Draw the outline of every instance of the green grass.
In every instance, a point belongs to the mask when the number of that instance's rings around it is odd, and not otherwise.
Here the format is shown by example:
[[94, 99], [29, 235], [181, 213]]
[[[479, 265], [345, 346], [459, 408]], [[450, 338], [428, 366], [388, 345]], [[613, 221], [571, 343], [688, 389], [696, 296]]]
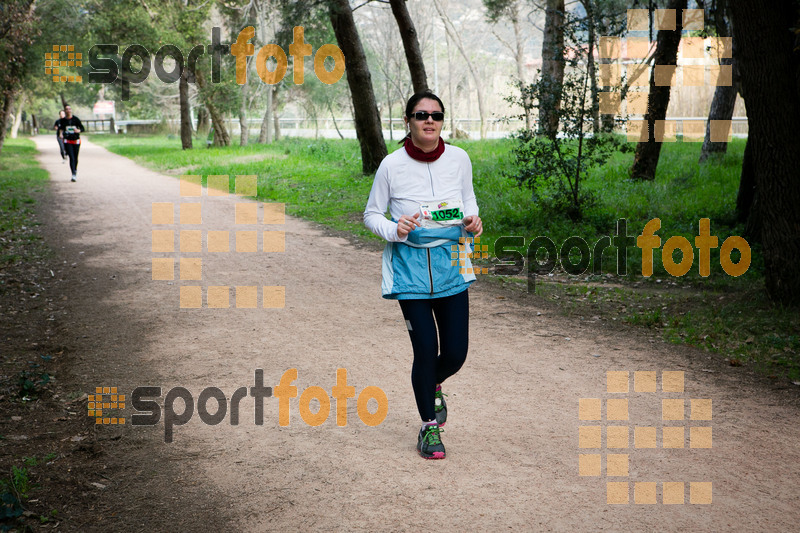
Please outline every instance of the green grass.
[[[472, 158], [474, 184], [486, 230], [481, 242], [489, 245], [490, 257], [494, 257], [494, 241], [501, 236], [521, 235], [526, 245], [518, 250], [526, 256], [526, 247], [536, 236], [547, 236], [559, 247], [569, 236], [581, 236], [591, 249], [600, 237], [616, 235], [617, 220], [626, 218], [630, 237], [637, 237], [650, 219], [660, 218], [661, 247], [672, 236], [684, 236], [693, 246], [700, 218], [711, 219], [711, 235], [717, 235], [719, 247], [728, 236], [741, 235], [744, 229], [734, 224], [735, 202], [745, 142], [734, 138], [725, 155], [698, 166], [701, 143], [667, 143], [663, 147], [655, 182], [634, 182], [627, 176], [634, 153], [615, 153], [606, 164], [589, 174], [582, 185], [601, 199], [579, 222], [547, 213], [531, 202], [531, 191], [518, 188], [506, 174], [513, 171], [512, 140], [456, 141]], [[721, 269], [718, 248], [711, 250], [710, 275], [706, 279], [698, 274], [699, 258], [695, 248], [692, 269], [683, 277], [672, 277], [663, 267], [660, 249], [654, 250], [654, 274], [648, 278], [642, 277], [642, 251], [632, 243], [627, 252], [626, 275], [618, 278], [615, 247], [603, 252], [603, 272], [587, 272], [580, 276], [560, 276], [559, 284], [537, 281], [536, 294], [558, 302], [566, 314], [596, 313], [640, 327], [657, 329], [668, 340], [697, 346], [733, 360], [751, 363], [768, 374], [800, 379], [800, 323], [796, 310], [778, 308], [766, 299], [763, 288], [763, 261], [757, 245], [752, 247], [752, 264], [744, 275], [732, 278]], [[259, 199], [286, 203], [287, 212], [379, 243], [361, 222], [373, 177], [361, 175], [358, 141], [286, 138], [273, 144], [182, 150], [176, 136], [138, 137], [96, 136], [93, 140], [152, 169], [173, 174], [228, 175], [257, 175]], [[522, 277], [503, 279], [520, 290], [527, 288]], [[624, 287], [603, 287], [604, 273]], [[400, 147], [396, 142], [387, 144], [390, 152]], [[673, 261], [681, 262], [681, 252], [675, 251]]]
[[[723, 240], [740, 229], [732, 225], [734, 202], [738, 185], [738, 169], [745, 145], [735, 140], [723, 160], [699, 167], [696, 163], [700, 146], [696, 143], [665, 144], [657, 181], [650, 183], [632, 182], [625, 174], [632, 160], [632, 153], [616, 153], [606, 165], [588, 177], [583, 186], [601, 196], [601, 205], [587, 212], [584, 220], [576, 222], [543, 213], [531, 203], [529, 191], [518, 188], [504, 174], [512, 170], [511, 151], [513, 140], [486, 141], [456, 141], [452, 143], [466, 149], [473, 162], [474, 184], [485, 226], [485, 240], [493, 253], [493, 242], [502, 235], [522, 235], [527, 245], [535, 236], [546, 235], [559, 245], [570, 236], [580, 236], [591, 246], [602, 236], [615, 235], [617, 219], [627, 218], [629, 235], [637, 235], [651, 218], [661, 218], [662, 226], [658, 233], [664, 243], [672, 235], [683, 235], [693, 242], [700, 218], [711, 218], [711, 233]], [[95, 141], [152, 169], [175, 174], [219, 175], [257, 174], [260, 199], [286, 202], [289, 213], [368, 237], [360, 219], [373, 178], [360, 174], [360, 155], [357, 140], [321, 140], [286, 138], [270, 145], [253, 144], [243, 147], [180, 149], [180, 140], [174, 136], [143, 137], [95, 136]], [[633, 249], [628, 254], [628, 271], [641, 272], [641, 259]], [[656, 253], [655, 272], [665, 276], [660, 256]], [[612, 249], [604, 254], [606, 266], [614, 263]], [[712, 262], [720, 273], [718, 258], [712, 252]], [[388, 143], [389, 152], [398, 149], [398, 143]]]
[[0, 159], [0, 218], [0, 267], [22, 260], [25, 256], [24, 248], [40, 240], [31, 229], [36, 223], [33, 218], [33, 210], [35, 203], [35, 196], [43, 191], [48, 178], [47, 172], [40, 168], [35, 158], [37, 152], [34, 143], [28, 139], [19, 138], [17, 139], [6, 139]]
[[[718, 237], [718, 247], [729, 237], [742, 234], [743, 228], [735, 225], [735, 203], [745, 142], [735, 138], [724, 156], [701, 166], [697, 164], [700, 153], [700, 143], [670, 143], [663, 146], [656, 180], [652, 182], [632, 181], [628, 174], [634, 154], [615, 152], [603, 166], [593, 170], [582, 183], [583, 190], [595, 194], [600, 200], [597, 205], [586, 210], [582, 220], [574, 221], [537, 208], [531, 201], [530, 193], [514, 187], [500, 174], [511, 167], [507, 150], [502, 154], [506, 159], [493, 177], [481, 176], [481, 169], [476, 172], [476, 185], [484, 217], [493, 225], [497, 219], [505, 235], [524, 235], [526, 245], [537, 236], [548, 236], [558, 248], [571, 236], [581, 237], [592, 250], [600, 237], [617, 235], [617, 221], [626, 219], [628, 236], [635, 237], [640, 234], [648, 221], [658, 218], [662, 227], [655, 234], [660, 237], [662, 247], [670, 237], [684, 236], [693, 246], [701, 218], [710, 218], [710, 234]], [[626, 273], [631, 279], [642, 276], [642, 254], [632, 242], [626, 256], [625, 271], [616, 271], [616, 248], [612, 245], [603, 254], [603, 272]], [[706, 283], [729, 282], [719, 263], [719, 247], [710, 251], [711, 280], [703, 280], [698, 273], [699, 258], [695, 252], [693, 267], [681, 280]], [[753, 250], [751, 266], [744, 278], [748, 284], [763, 274], [763, 264], [758, 250]], [[670, 277], [664, 268], [660, 251], [653, 255], [655, 277]], [[682, 257], [680, 251], [675, 251], [673, 261], [680, 262]], [[483, 165], [472, 157], [476, 168]], [[738, 252], [734, 251], [733, 260], [739, 260]], [[526, 248], [519, 248], [520, 253], [527, 254]]]

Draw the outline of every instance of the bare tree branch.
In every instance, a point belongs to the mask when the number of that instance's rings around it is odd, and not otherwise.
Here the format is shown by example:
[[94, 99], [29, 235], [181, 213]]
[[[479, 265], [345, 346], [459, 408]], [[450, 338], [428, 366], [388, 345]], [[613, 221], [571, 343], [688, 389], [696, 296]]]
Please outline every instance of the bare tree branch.
[[483, 84], [474, 66], [473, 62], [469, 59], [459, 35], [450, 19], [441, 7], [439, 0], [433, 0], [434, 5], [444, 24], [446, 31], [455, 44], [465, 61], [472, 76], [476, 86], [480, 119], [481, 123], [481, 139], [484, 139], [486, 135], [486, 124], [483, 97]]
[[513, 56], [516, 53], [515, 48], [508, 42], [504, 39], [496, 32], [495, 25], [492, 25], [491, 33], [506, 47], [510, 50]]
[[390, 3], [389, 0], [366, 0], [365, 2], [359, 5], [352, 9], [353, 12], [362, 7], [373, 2], [388, 4]]

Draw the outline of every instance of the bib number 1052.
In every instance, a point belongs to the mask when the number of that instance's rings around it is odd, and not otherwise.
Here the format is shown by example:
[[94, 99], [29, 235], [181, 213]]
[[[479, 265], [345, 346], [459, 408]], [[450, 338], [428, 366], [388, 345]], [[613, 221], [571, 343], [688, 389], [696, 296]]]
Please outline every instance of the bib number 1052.
[[430, 228], [437, 228], [454, 226], [460, 224], [464, 218], [463, 205], [461, 199], [455, 200], [442, 200], [420, 205], [421, 222], [423, 227]]
[[460, 208], [453, 208], [451, 209], [446, 209], [436, 210], [431, 212], [431, 217], [433, 221], [445, 221], [460, 220], [464, 218], [462, 212]]

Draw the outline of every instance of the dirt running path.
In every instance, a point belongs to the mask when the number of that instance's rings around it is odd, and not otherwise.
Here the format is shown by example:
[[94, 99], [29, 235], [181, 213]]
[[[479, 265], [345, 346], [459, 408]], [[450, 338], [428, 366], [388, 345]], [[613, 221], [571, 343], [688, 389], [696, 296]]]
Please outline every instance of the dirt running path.
[[[208, 498], [207, 517], [224, 516], [231, 530], [472, 530], [517, 528], [539, 530], [793, 530], [800, 521], [800, 456], [797, 393], [748, 379], [744, 370], [721, 366], [706, 353], [661, 343], [641, 333], [590, 320], [567, 320], [519, 295], [507, 294], [478, 282], [471, 291], [470, 354], [462, 371], [445, 385], [451, 414], [443, 440], [448, 454], [445, 461], [423, 461], [414, 450], [419, 423], [410, 386], [410, 344], [397, 304], [379, 297], [380, 253], [362, 250], [303, 221], [287, 217], [284, 226], [251, 226], [247, 229], [285, 230], [286, 253], [152, 253], [151, 248], [151, 203], [198, 200], [180, 197], [177, 179], [152, 172], [86, 141], [82, 146], [78, 183], [70, 183], [68, 168], [60, 163], [52, 135], [37, 139], [42, 164], [52, 173], [53, 203], [46, 231], [51, 244], [69, 265], [69, 331], [80, 352], [73, 373], [88, 393], [97, 385], [117, 386], [129, 393], [135, 386], [186, 387], [196, 399], [203, 388], [216, 385], [230, 398], [236, 388], [253, 386], [255, 369], [263, 369], [265, 385], [275, 387], [286, 369], [297, 368], [299, 393], [313, 384], [331, 392], [338, 368], [346, 368], [348, 383], [359, 392], [367, 386], [378, 386], [388, 395], [389, 414], [381, 425], [369, 428], [358, 417], [355, 398], [348, 401], [348, 426], [336, 427], [334, 400], [326, 423], [312, 428], [299, 417], [298, 397], [290, 400], [291, 425], [279, 427], [277, 397], [264, 400], [264, 425], [253, 424], [253, 398], [241, 400], [239, 425], [231, 427], [229, 414], [219, 426], [202, 425], [196, 413], [189, 423], [175, 428], [173, 443], [165, 444], [163, 419], [156, 427], [99, 428], [139, 443], [150, 457], [145, 469], [178, 468], [174, 479], [153, 478], [163, 492], [174, 490], [174, 499], [158, 508], [174, 512], [173, 529], [182, 529], [181, 504], [194, 493]], [[233, 294], [230, 309], [179, 309], [179, 286], [190, 285], [285, 285], [284, 309], [236, 309]], [[152, 257], [202, 257], [202, 282], [151, 280]], [[580, 398], [629, 398], [628, 421], [605, 421], [592, 422], [578, 420]], [[579, 449], [579, 426], [630, 426], [629, 448], [607, 449], [605, 428], [601, 449]], [[242, 199], [203, 197], [203, 230], [234, 230], [234, 203]], [[630, 371], [630, 395], [606, 393], [606, 371]], [[685, 421], [661, 422], [661, 399], [685, 399]], [[635, 449], [633, 426], [657, 427], [658, 449]], [[659, 392], [633, 392], [633, 371], [657, 371]], [[629, 454], [628, 477], [606, 477], [606, 454]], [[661, 392], [661, 371], [685, 371], [685, 393]], [[579, 453], [602, 455], [601, 476], [579, 477]], [[690, 399], [713, 399], [713, 421], [689, 420]], [[686, 426], [683, 448], [662, 449], [662, 426]], [[633, 504], [635, 482], [656, 482], [656, 505]], [[690, 482], [712, 482], [713, 504], [690, 504]], [[607, 505], [607, 481], [628, 482], [628, 505]], [[712, 449], [690, 448], [690, 427], [712, 427]], [[685, 482], [685, 503], [663, 505], [664, 482]], [[117, 480], [114, 491], [132, 490], [145, 479]], [[159, 524], [143, 515], [136, 524]]]

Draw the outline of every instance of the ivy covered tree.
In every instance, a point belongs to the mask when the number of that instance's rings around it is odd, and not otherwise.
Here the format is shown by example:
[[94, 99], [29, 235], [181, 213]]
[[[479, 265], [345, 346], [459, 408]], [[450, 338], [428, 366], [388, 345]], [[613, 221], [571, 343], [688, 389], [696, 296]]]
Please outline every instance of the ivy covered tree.
[[800, 180], [797, 175], [800, 164], [800, 86], [800, 60], [798, 56], [798, 39], [800, 35], [800, 3], [796, 0], [776, 0], [760, 5], [744, 0], [729, 0], [733, 34], [739, 52], [736, 59], [741, 77], [742, 92], [746, 107], [749, 131], [742, 170], [739, 208], [747, 211], [748, 238], [762, 242], [767, 293], [773, 301], [800, 307]]

